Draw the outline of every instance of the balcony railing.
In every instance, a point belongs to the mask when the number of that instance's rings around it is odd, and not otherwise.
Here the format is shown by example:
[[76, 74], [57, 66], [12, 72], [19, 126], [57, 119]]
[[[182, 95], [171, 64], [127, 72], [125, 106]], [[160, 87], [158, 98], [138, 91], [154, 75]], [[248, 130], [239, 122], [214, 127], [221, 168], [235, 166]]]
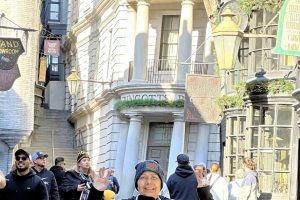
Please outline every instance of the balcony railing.
[[146, 77], [146, 81], [150, 83], [170, 83], [174, 81], [176, 76], [177, 65], [177, 61], [176, 60], [164, 59], [160, 59], [158, 60], [148, 60], [147, 63]]
[[[152, 83], [171, 83], [175, 81], [177, 68], [179, 64], [177, 60], [163, 59], [160, 59], [156, 60], [147, 60], [146, 77], [146, 78], [145, 82]], [[189, 73], [196, 74], [207, 74], [208, 70], [209, 67], [214, 66], [214, 63], [206, 63], [194, 62], [194, 61], [190, 63], [182, 63], [183, 66], [188, 68]], [[132, 80], [133, 64], [132, 60], [129, 64], [129, 71], [128, 76], [130, 82]]]

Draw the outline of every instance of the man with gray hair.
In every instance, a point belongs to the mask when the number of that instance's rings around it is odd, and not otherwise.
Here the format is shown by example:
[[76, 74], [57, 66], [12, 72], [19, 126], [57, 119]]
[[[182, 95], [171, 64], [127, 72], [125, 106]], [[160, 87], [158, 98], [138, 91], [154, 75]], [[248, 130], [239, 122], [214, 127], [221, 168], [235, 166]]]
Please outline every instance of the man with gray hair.
[[197, 190], [198, 196], [200, 200], [213, 200], [212, 194], [210, 192], [210, 188], [209, 184], [207, 180], [207, 171], [204, 163], [200, 163], [194, 166], [194, 168], [195, 173], [198, 183]]

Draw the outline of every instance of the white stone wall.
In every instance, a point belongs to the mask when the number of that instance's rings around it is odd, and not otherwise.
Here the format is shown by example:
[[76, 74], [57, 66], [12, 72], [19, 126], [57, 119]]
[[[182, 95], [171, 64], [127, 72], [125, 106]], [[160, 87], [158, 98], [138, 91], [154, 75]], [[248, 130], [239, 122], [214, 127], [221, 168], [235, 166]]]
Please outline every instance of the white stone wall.
[[[86, 1], [79, 4], [79, 22], [70, 29], [75, 34], [74, 45], [75, 48], [72, 62], [75, 62], [81, 79], [85, 80], [89, 79], [101, 81], [108, 81], [113, 80], [115, 85], [121, 85], [125, 83], [124, 79], [124, 75], [129, 66], [128, 62], [132, 60], [134, 42], [133, 38], [134, 31], [129, 28], [134, 27], [130, 17], [133, 11], [126, 5], [110, 4], [108, 0], [102, 2], [108, 6], [101, 5], [102, 9], [100, 14], [91, 18], [87, 15], [90, 11], [85, 9], [86, 4], [91, 4], [91, 1]], [[115, 168], [117, 177], [120, 178], [120, 173], [122, 171], [125, 148], [128, 129], [128, 119], [115, 112], [113, 107], [115, 102], [119, 97], [110, 95], [103, 96], [103, 92], [109, 86], [98, 84], [83, 82], [78, 96], [77, 106], [75, 114], [76, 133], [81, 132], [83, 143], [82, 148], [86, 148], [92, 156], [92, 166], [97, 169], [103, 165], [108, 168]], [[148, 49], [148, 59], [159, 59], [159, 54], [162, 20], [162, 15], [180, 15], [181, 11], [181, 3], [176, 4], [170, 4], [150, 5]], [[192, 34], [192, 61], [202, 61], [203, 50], [204, 46], [201, 46], [205, 39], [205, 32], [207, 21], [206, 13], [202, 4], [196, 4], [194, 11], [194, 18], [193, 22], [194, 26]], [[220, 159], [219, 131], [216, 125], [208, 125], [209, 138], [207, 142], [208, 147], [207, 164]], [[190, 156], [192, 165], [195, 158], [197, 142], [197, 137], [199, 133], [198, 123], [191, 124], [187, 123], [185, 143], [185, 147], [184, 151]], [[142, 119], [138, 158], [139, 161], [145, 159], [146, 155], [147, 137], [145, 120], [147, 116]], [[180, 90], [173, 88], [167, 91], [174, 92]], [[84, 20], [89, 20], [87, 24]], [[165, 119], [158, 119], [162, 121]]]
[[[38, 30], [35, 32], [28, 32], [28, 36], [22, 31], [15, 31], [7, 29], [0, 29], [0, 37], [17, 37], [21, 38], [25, 51], [19, 58], [18, 65], [20, 71], [21, 77], [17, 79], [10, 90], [0, 92], [0, 139], [8, 143], [12, 149], [19, 141], [22, 137], [30, 135], [33, 129], [34, 121], [34, 87], [36, 75], [36, 71], [38, 67], [39, 44], [40, 12], [40, 1], [29, 1], [17, 0], [13, 1], [7, 0], [2, 0], [0, 6], [0, 13], [4, 13], [6, 17], [18, 25], [23, 28], [28, 28]], [[15, 27], [17, 26], [2, 18], [1, 25]], [[2, 161], [7, 159], [7, 157], [11, 158], [11, 155], [7, 156], [2, 155], [0, 158]]]

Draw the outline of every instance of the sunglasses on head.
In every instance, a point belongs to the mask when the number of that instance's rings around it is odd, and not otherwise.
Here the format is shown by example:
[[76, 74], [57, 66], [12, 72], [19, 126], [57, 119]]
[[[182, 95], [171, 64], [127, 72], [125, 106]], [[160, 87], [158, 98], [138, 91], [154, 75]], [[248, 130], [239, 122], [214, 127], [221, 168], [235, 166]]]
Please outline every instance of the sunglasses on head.
[[20, 161], [20, 160], [24, 161], [28, 159], [28, 157], [22, 156], [17, 156], [16, 159], [16, 161]]

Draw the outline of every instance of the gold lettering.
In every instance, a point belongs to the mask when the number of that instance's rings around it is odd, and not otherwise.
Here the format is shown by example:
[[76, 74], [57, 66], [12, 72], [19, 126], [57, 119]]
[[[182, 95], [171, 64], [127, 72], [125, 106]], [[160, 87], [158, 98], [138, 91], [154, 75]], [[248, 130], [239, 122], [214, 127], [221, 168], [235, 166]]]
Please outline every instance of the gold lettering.
[[0, 54], [18, 54], [19, 50], [15, 49], [0, 49]]
[[293, 5], [288, 5], [287, 11], [289, 12], [293, 12], [298, 13], [300, 12], [300, 5], [291, 4]]
[[286, 24], [286, 28], [289, 29], [300, 29], [300, 23], [298, 22], [287, 22]]
[[288, 44], [288, 49], [290, 50], [299, 51], [300, 49], [300, 44]]

